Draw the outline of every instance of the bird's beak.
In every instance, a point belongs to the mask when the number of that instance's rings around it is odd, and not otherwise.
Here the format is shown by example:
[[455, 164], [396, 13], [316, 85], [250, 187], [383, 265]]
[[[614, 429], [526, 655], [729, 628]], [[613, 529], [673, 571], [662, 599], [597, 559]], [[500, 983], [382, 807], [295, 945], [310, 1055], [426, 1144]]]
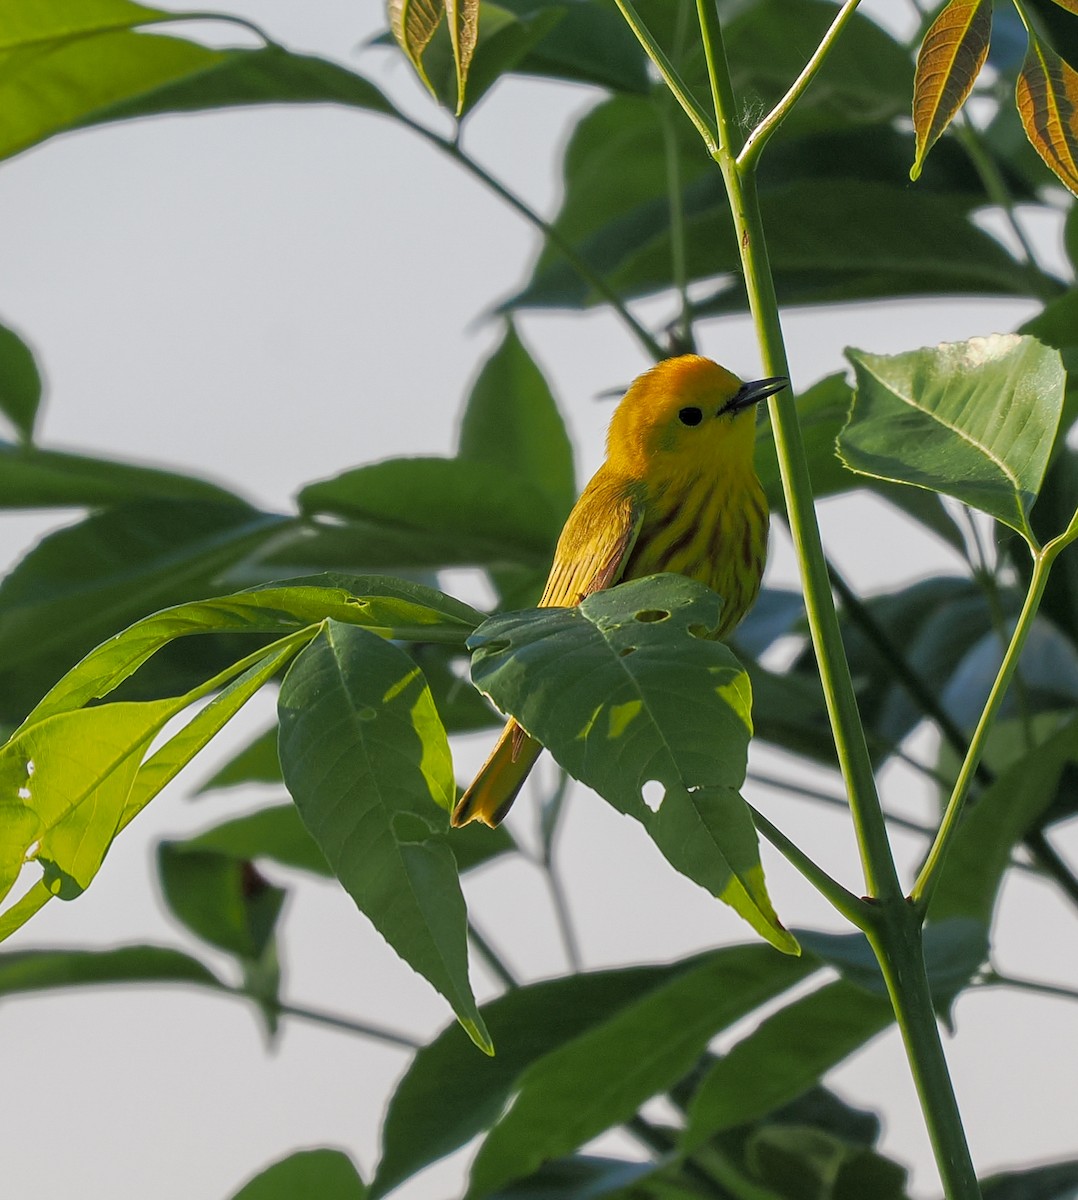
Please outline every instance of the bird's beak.
[[770, 377], [754, 381], [743, 383], [741, 387], [723, 408], [721, 412], [728, 412], [737, 413], [756, 404], [788, 386], [789, 380], [785, 377]]

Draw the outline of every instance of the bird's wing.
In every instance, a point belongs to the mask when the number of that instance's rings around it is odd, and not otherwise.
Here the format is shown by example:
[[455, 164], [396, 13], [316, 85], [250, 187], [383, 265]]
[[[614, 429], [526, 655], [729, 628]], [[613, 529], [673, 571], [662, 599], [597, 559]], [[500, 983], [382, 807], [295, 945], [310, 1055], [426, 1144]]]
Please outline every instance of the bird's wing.
[[617, 581], [637, 538], [643, 519], [643, 505], [629, 490], [607, 482], [599, 475], [589, 485], [570, 514], [558, 543], [553, 564], [539, 606], [573, 606], [592, 593], [607, 588]]

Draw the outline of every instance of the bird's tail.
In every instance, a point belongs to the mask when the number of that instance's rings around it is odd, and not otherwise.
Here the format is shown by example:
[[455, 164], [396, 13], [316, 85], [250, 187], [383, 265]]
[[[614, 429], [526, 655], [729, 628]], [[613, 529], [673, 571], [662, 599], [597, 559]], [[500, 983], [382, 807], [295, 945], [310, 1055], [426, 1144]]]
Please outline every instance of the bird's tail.
[[542, 745], [525, 733], [515, 720], [510, 719], [489, 756], [468, 788], [457, 803], [452, 814], [451, 825], [459, 827], [478, 819], [494, 829], [507, 813], [542, 750]]

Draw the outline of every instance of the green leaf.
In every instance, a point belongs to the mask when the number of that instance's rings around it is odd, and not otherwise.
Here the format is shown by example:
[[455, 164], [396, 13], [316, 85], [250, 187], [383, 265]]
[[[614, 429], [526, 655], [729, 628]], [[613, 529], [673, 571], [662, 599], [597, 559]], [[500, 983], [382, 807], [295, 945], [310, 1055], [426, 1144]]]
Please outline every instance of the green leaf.
[[[520, 987], [483, 1006], [483, 1015], [500, 1049], [495, 1059], [479, 1059], [452, 1027], [417, 1054], [390, 1103], [383, 1134], [384, 1152], [371, 1193], [382, 1196], [422, 1167], [453, 1151], [500, 1117], [513, 1094], [518, 1097], [510, 1116], [523, 1104], [542, 1111], [542, 1119], [526, 1128], [518, 1117], [498, 1137], [479, 1171], [509, 1179], [529, 1172], [529, 1161], [561, 1152], [553, 1147], [574, 1141], [585, 1124], [595, 1122], [597, 1132], [618, 1119], [610, 1114], [629, 1105], [627, 1116], [646, 1098], [676, 1080], [680, 1065], [708, 1041], [707, 1027], [717, 1031], [800, 980], [813, 968], [805, 960], [777, 956], [762, 946], [739, 946], [664, 966], [636, 967], [577, 975]], [[557, 1100], [562, 1090], [577, 1088], [570, 1104]], [[473, 1175], [472, 1189], [479, 1189], [480, 1179]]]
[[[23, 727], [0, 749], [0, 779], [5, 780], [5, 820], [0, 826], [0, 900], [11, 889], [23, 862], [32, 857], [44, 864], [44, 883], [49, 892], [70, 900], [81, 893], [96, 873], [114, 837], [299, 647], [296, 639], [236, 664], [220, 676], [184, 695], [150, 703], [116, 703], [84, 709], [55, 712]], [[229, 681], [229, 685], [143, 763], [151, 742], [171, 719], [212, 690]], [[6, 936], [43, 905], [32, 900], [5, 913]]]
[[56, 684], [35, 707], [28, 720], [40, 720], [46, 715], [79, 707], [112, 691], [170, 640], [198, 634], [225, 632], [289, 635], [318, 624], [326, 618], [368, 627], [381, 636], [438, 638], [462, 642], [481, 616], [460, 602], [437, 591], [409, 581], [376, 576], [348, 576], [329, 574], [291, 581], [195, 603], [179, 605], [143, 619], [92, 651], [78, 666]]
[[535, 1169], [545, 1160], [570, 1151], [607, 1129], [630, 1118], [648, 1098], [670, 1087], [688, 1072], [713, 1036], [790, 985], [805, 971], [772, 972], [776, 959], [762, 947], [735, 947], [715, 955], [702, 965], [532, 1065], [522, 1074], [516, 1099], [482, 1145], [474, 1163], [467, 1195], [473, 1198], [486, 1196], [503, 1184]]
[[996, 1174], [980, 1181], [982, 1200], [1072, 1200], [1078, 1185], [1078, 1160], [1047, 1164], [1027, 1169]]
[[746, 1160], [756, 1179], [782, 1196], [802, 1200], [859, 1200], [870, 1196], [875, 1200], [907, 1200], [905, 1185], [907, 1173], [903, 1167], [874, 1152], [813, 1128], [787, 1125], [763, 1127], [751, 1136], [746, 1147]]
[[[938, 1012], [947, 1013], [955, 998], [985, 961], [988, 953], [987, 922], [962, 916], [943, 919], [933, 910], [931, 923], [925, 928], [923, 941], [924, 959], [934, 1004]], [[852, 984], [882, 998], [887, 998], [887, 988], [874, 953], [863, 933], [837, 935], [799, 929], [798, 936], [805, 949], [836, 968]]]
[[211, 791], [251, 783], [284, 783], [277, 751], [277, 728], [275, 724], [250, 742], [207, 780], [196, 789], [195, 795], [202, 795]]
[[[1028, 295], [1028, 274], [997, 241], [971, 223], [965, 198], [931, 194], [867, 180], [831, 177], [783, 180], [760, 191], [761, 216], [769, 232], [768, 248], [782, 303], [819, 303], [905, 295], [958, 293]], [[613, 217], [576, 247], [581, 256], [626, 299], [672, 287], [668, 209], [666, 199], [653, 199]], [[689, 185], [684, 195], [686, 252], [691, 281], [729, 275], [737, 294], [701, 305], [706, 312], [733, 311], [743, 307], [737, 244], [719, 181], [707, 176]], [[536, 272], [524, 290], [502, 307], [587, 307], [604, 301], [566, 262], [552, 260]]]
[[689, 1153], [720, 1132], [755, 1120], [810, 1089], [822, 1076], [891, 1024], [894, 1018], [888, 998], [872, 995], [841, 979], [808, 994], [768, 1017], [713, 1064], [696, 1089], [687, 1112], [688, 1121], [679, 1145], [683, 1153]]
[[447, 845], [448, 811], [456, 796], [448, 743], [420, 669], [402, 650], [364, 630], [330, 621], [291, 666], [279, 694], [280, 756], [285, 780], [307, 827], [345, 889], [395, 950], [445, 997], [476, 1044], [490, 1053], [491, 1045], [468, 982], [465, 908], [452, 853]]
[[164, 841], [158, 845], [158, 872], [166, 902], [175, 917], [193, 933], [214, 946], [241, 959], [260, 960], [272, 942], [286, 892], [266, 881], [250, 862], [187, 843]]
[[32, 441], [34, 424], [41, 398], [42, 382], [34, 357], [28, 346], [11, 330], [0, 324], [0, 413], [4, 414], [19, 433], [24, 443]]
[[7, 576], [0, 587], [0, 713], [9, 720], [19, 720], [44, 690], [96, 645], [152, 610], [206, 593], [216, 578], [274, 535], [286, 519], [234, 504], [145, 502], [104, 512], [44, 538]]
[[[796, 944], [777, 920], [766, 893], [752, 817], [737, 791], [744, 779], [747, 749], [751, 733], [751, 693], [747, 676], [728, 647], [712, 639], [722, 601], [706, 587], [684, 577], [668, 575], [639, 580], [588, 596], [577, 608], [531, 610], [492, 617], [468, 640], [474, 652], [472, 672], [474, 683], [548, 748], [563, 768], [645, 826], [671, 864], [730, 905], [781, 950], [796, 953]], [[666, 796], [655, 812], [643, 801], [643, 786], [653, 779], [663, 786]]]
[[189, 983], [214, 987], [222, 986], [210, 969], [189, 955], [173, 949], [149, 945], [132, 945], [107, 950], [59, 949], [14, 951], [0, 954], [0, 996], [77, 986], [135, 983]]
[[[328, 877], [333, 875], [323, 854], [304, 825], [294, 805], [289, 803], [263, 808], [212, 827], [183, 843], [184, 850], [210, 852], [240, 860], [269, 859], [285, 866]], [[461, 874], [504, 853], [516, 851], [516, 845], [503, 826], [493, 831], [470, 826], [453, 835], [451, 846]], [[276, 729], [272, 729], [274, 755], [276, 759]]]
[[144, 704], [123, 704], [58, 714], [28, 728], [8, 741], [0, 751], [0, 773], [4, 797], [0, 839], [0, 900], [8, 893], [28, 856], [44, 863], [48, 889], [68, 899], [77, 895], [89, 884], [114, 836], [139, 765], [154, 735], [189, 702], [183, 699]]
[[8, 157], [67, 130], [148, 115], [270, 103], [334, 103], [394, 116], [397, 111], [374, 85], [355, 74], [322, 59], [292, 54], [275, 45], [253, 50], [216, 50], [171, 36], [106, 30], [99, 33], [64, 36], [0, 52], [0, 106], [6, 119], [0, 142], [0, 158]]
[[563, 0], [500, 0], [501, 6], [521, 16], [548, 8], [561, 9], [561, 19], [518, 62], [515, 68], [518, 72], [590, 84], [619, 91], [641, 94], [649, 89], [646, 58], [624, 20], [611, 3], [567, 3]]
[[1008, 867], [1011, 851], [1029, 829], [1037, 827], [1038, 821], [1054, 800], [1066, 766], [1078, 760], [1078, 721], [1073, 721], [1000, 774], [980, 795], [964, 817], [945, 860], [938, 884], [931, 899], [930, 914], [933, 921], [965, 917], [989, 925], [1001, 879]]
[[233, 1200], [297, 1200], [301, 1197], [316, 1197], [320, 1200], [365, 1200], [367, 1190], [349, 1156], [342, 1151], [330, 1149], [314, 1149], [295, 1152], [267, 1168], [247, 1183], [233, 1196]]
[[503, 719], [482, 695], [471, 685], [466, 676], [467, 658], [461, 656], [456, 647], [418, 643], [409, 647], [409, 652], [423, 671], [431, 690], [441, 720], [449, 735], [493, 728], [503, 724]]
[[1030, 539], [1028, 515], [1041, 484], [1062, 406], [1065, 378], [1058, 351], [1047, 349], [1034, 339], [1015, 335], [993, 335], [892, 356], [879, 356], [852, 349], [846, 351], [857, 375], [857, 392], [849, 423], [840, 436], [838, 450], [849, 467], [863, 474], [921, 487], [954, 497], [997, 518]]
[[461, 459], [512, 471], [519, 479], [547, 495], [562, 518], [567, 516], [577, 495], [572, 448], [564, 424], [548, 384], [510, 323], [501, 343], [484, 366], [474, 386], [461, 423], [458, 454]]
[[913, 101], [913, 117], [917, 138], [917, 150], [909, 175], [914, 181], [918, 178], [926, 155], [966, 100], [987, 57], [991, 35], [992, 15], [992, 0], [950, 0], [932, 23], [925, 35], [918, 54]]
[[298, 498], [303, 513], [344, 517], [355, 540], [355, 562], [370, 566], [395, 567], [440, 567], [456, 565], [548, 564], [565, 514], [545, 493], [523, 482], [506, 466], [459, 459], [419, 458], [390, 460], [357, 469], [302, 489]]
[[93, 507], [120, 504], [126, 501], [169, 500], [226, 503], [238, 506], [244, 502], [220, 486], [194, 477], [108, 460], [44, 450], [33, 445], [16, 445], [0, 441], [0, 507], [8, 509]]
[[174, 14], [125, 0], [55, 0], [47, 5], [23, 5], [17, 0], [4, 0], [0, 5], [0, 51], [43, 45], [111, 30], [128, 29], [136, 26], [175, 19]]

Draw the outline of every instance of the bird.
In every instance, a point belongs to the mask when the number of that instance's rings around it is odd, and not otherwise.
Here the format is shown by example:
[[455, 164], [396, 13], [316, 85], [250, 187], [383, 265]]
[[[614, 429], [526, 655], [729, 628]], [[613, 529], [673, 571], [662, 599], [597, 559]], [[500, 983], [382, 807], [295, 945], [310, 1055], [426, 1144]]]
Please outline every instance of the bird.
[[[757, 598], [766, 557], [769, 519], [767, 502], [754, 468], [755, 405], [788, 385], [787, 378], [778, 376], [745, 382], [707, 357], [689, 353], [660, 361], [631, 384], [612, 416], [608, 430], [606, 458], [573, 507], [562, 530], [539, 607], [574, 606], [589, 595], [624, 581], [661, 572], [680, 573], [709, 586], [724, 599], [716, 637], [728, 637]], [[451, 824], [456, 828], [477, 820], [493, 828], [502, 821], [544, 747], [510, 717], [489, 757], [451, 812]]]

